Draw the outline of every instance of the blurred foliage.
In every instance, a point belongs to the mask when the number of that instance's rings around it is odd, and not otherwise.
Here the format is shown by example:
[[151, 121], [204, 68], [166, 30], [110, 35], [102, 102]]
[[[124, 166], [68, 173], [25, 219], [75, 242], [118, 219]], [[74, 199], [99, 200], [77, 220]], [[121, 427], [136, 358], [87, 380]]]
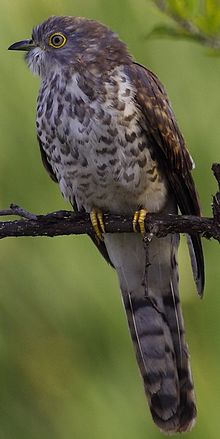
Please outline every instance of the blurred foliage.
[[[102, 259], [87, 237], [42, 238], [5, 239], [1, 241], [0, 254], [0, 435], [0, 439], [83, 439], [88, 437], [93, 439], [158, 439], [162, 437], [151, 421], [128, 332], [115, 273]], [[180, 125], [196, 164], [194, 176], [200, 196], [204, 215], [210, 215], [211, 196], [217, 189], [210, 170], [212, 162], [219, 161], [220, 115], [219, 89], [220, 85], [220, 59], [207, 57], [204, 48], [185, 41], [171, 43], [166, 39], [146, 40], [145, 36], [163, 20], [168, 21], [148, 0], [60, 0], [0, 0], [1, 49], [0, 92], [1, 153], [0, 168], [1, 209], [13, 201], [38, 214], [69, 207], [63, 201], [58, 188], [47, 176], [42, 166], [35, 134], [35, 102], [40, 80], [32, 76], [24, 64], [22, 53], [7, 52], [6, 48], [13, 42], [28, 37], [33, 26], [50, 15], [81, 15], [100, 20], [113, 28], [128, 45], [135, 58], [158, 74], [167, 89]], [[218, 267], [219, 247], [216, 242], [204, 242], [207, 279], [205, 297], [202, 302], [196, 298], [184, 238], [180, 253], [181, 294], [185, 318], [187, 337], [190, 347], [198, 404], [198, 420], [193, 432], [186, 435], [190, 439], [215, 439], [219, 438], [220, 383], [219, 378], [220, 344], [219, 322], [220, 308], [219, 294], [220, 274]], [[200, 22], [204, 24], [205, 13], [214, 21], [213, 1], [171, 1], [178, 13], [196, 20], [200, 10]]]
[[168, 37], [192, 40], [193, 41], [198, 42], [211, 48], [220, 51], [220, 0], [153, 0], [153, 2], [158, 8], [161, 11], [174, 21], [175, 25], [171, 25], [168, 23], [157, 24], [150, 32], [149, 37]]

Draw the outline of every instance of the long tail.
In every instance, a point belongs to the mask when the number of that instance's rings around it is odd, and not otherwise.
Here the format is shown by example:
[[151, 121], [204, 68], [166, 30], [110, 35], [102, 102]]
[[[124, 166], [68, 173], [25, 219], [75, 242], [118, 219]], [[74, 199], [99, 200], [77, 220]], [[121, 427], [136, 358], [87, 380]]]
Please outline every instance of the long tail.
[[153, 238], [145, 249], [140, 234], [130, 234], [110, 235], [106, 234], [105, 243], [110, 257], [117, 271], [120, 283], [124, 305], [126, 312], [131, 335], [135, 347], [137, 360], [143, 380], [146, 394], [153, 419], [162, 432], [169, 434], [190, 430], [195, 422], [196, 414], [195, 399], [188, 351], [184, 336], [184, 324], [179, 300], [178, 285], [178, 276], [177, 253], [179, 239], [177, 235], [169, 235], [164, 238]]

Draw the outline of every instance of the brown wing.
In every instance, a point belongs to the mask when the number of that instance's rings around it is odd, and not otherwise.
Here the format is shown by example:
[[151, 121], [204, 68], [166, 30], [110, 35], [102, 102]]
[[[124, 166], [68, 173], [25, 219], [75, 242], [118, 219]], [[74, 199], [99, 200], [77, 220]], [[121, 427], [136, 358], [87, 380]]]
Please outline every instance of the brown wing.
[[39, 137], [38, 136], [38, 140], [40, 148], [41, 158], [44, 166], [49, 175], [53, 181], [57, 183], [58, 181], [56, 176], [52, 168], [52, 167], [48, 161], [46, 153], [43, 148], [42, 143]]
[[[92, 233], [88, 233], [88, 235], [96, 246], [102, 255], [106, 260], [109, 264], [113, 266], [112, 262], [111, 262], [105, 245], [103, 241], [98, 240], [95, 234], [95, 233], [90, 232]], [[44, 150], [41, 142], [38, 136], [38, 141], [39, 143], [41, 156], [43, 164], [46, 170], [54, 182], [58, 182], [57, 178], [52, 168], [52, 167], [48, 161], [47, 156]], [[78, 210], [76, 202], [73, 203], [73, 208], [75, 212], [76, 212], [80, 211]]]
[[[136, 63], [134, 63], [126, 68], [126, 72], [137, 90], [136, 95], [136, 103], [140, 108], [143, 115], [142, 126], [147, 135], [149, 141], [157, 155], [159, 161], [165, 172], [172, 191], [175, 195], [177, 203], [182, 213], [196, 215], [200, 216], [200, 210], [198, 198], [191, 172], [193, 163], [177, 124], [176, 120], [165, 91], [162, 85], [156, 76], [151, 71]], [[190, 237], [193, 249], [190, 251], [195, 281], [197, 286], [198, 293], [202, 295], [204, 284], [204, 263], [203, 254], [200, 236], [195, 234]], [[192, 262], [195, 258], [196, 264]]]

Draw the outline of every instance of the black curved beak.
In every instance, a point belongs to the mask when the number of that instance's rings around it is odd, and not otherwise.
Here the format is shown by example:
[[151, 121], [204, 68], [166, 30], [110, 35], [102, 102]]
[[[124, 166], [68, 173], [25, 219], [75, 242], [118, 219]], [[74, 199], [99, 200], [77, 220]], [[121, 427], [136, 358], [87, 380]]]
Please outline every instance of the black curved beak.
[[28, 51], [35, 47], [36, 47], [33, 41], [34, 40], [28, 39], [30, 40], [23, 40], [15, 43], [11, 45], [8, 49], [9, 50], [15, 50]]

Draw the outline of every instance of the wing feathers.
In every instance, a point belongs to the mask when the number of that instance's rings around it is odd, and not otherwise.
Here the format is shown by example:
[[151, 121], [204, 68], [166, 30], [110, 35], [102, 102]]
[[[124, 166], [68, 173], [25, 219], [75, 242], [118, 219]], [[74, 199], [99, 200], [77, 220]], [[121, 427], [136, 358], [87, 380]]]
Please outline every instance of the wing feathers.
[[[136, 89], [136, 101], [143, 115], [141, 122], [142, 127], [146, 132], [148, 139], [156, 154], [157, 158], [167, 177], [171, 190], [175, 197], [182, 214], [200, 215], [200, 210], [198, 198], [191, 172], [193, 165], [192, 159], [187, 149], [182, 135], [178, 127], [176, 120], [164, 89], [157, 77], [150, 71], [137, 63], [133, 63], [133, 65], [126, 68], [126, 72], [129, 76]], [[204, 261], [200, 235], [195, 234], [191, 236], [191, 244], [193, 248], [190, 252], [194, 277], [199, 295], [202, 295], [204, 287]]]

